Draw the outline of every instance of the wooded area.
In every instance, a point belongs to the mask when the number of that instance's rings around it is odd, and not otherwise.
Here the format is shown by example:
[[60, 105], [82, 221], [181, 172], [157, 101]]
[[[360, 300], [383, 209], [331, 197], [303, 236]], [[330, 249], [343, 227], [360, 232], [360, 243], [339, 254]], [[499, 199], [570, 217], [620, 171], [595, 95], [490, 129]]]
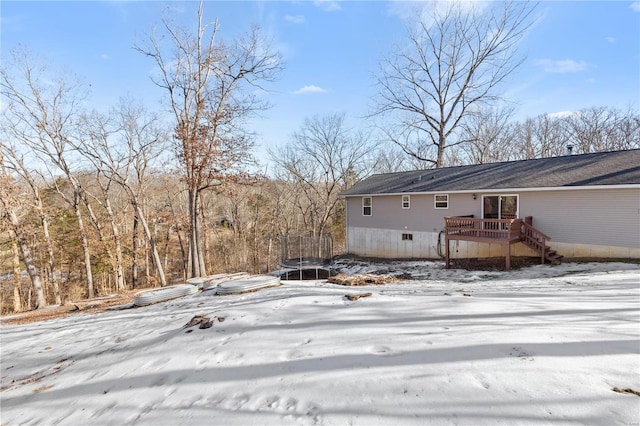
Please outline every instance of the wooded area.
[[[512, 120], [514, 109], [481, 101], [456, 108], [454, 122], [422, 114], [428, 129], [381, 127], [378, 113], [365, 128], [351, 128], [345, 112], [307, 118], [286, 144], [268, 149], [269, 173], [256, 158], [255, 136], [247, 125], [248, 118], [267, 107], [254, 93], [270, 82], [284, 66], [257, 27], [227, 44], [217, 39], [217, 23], [203, 24], [201, 8], [195, 32], [174, 27], [163, 21], [164, 38], [153, 34], [135, 49], [150, 58], [159, 71], [156, 83], [166, 94], [170, 111], [154, 110], [126, 96], [108, 111], [91, 111], [87, 87], [75, 76], [57, 69], [24, 49], [15, 50], [0, 72], [3, 107], [0, 146], [0, 206], [2, 217], [0, 232], [0, 313], [14, 312], [132, 289], [181, 282], [191, 277], [220, 272], [268, 272], [277, 268], [277, 235], [332, 233], [336, 254], [344, 251], [344, 207], [337, 195], [371, 173], [535, 158], [592, 152], [640, 148], [640, 117], [635, 111], [598, 106], [560, 116], [542, 115], [522, 121]], [[525, 29], [530, 11], [518, 9], [516, 15], [502, 15], [499, 21], [488, 20], [484, 31], [491, 32], [491, 23], [513, 28], [516, 35]], [[427, 146], [410, 146], [407, 131], [414, 137], [417, 131], [429, 133], [433, 151]], [[493, 82], [473, 96], [494, 100]], [[421, 36], [413, 32], [410, 39], [417, 47]], [[447, 14], [448, 21], [458, 22], [462, 16]], [[389, 83], [387, 94], [400, 93]], [[391, 81], [387, 73], [379, 81]]]

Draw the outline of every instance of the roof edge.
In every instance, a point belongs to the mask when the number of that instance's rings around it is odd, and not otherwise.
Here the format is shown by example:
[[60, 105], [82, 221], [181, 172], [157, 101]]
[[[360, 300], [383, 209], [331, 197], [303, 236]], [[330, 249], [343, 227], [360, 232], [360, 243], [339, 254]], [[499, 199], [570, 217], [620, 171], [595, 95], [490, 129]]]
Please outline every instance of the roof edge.
[[579, 186], [542, 187], [505, 188], [500, 188], [460, 190], [438, 191], [403, 192], [387, 193], [363, 193], [343, 195], [344, 194], [338, 194], [338, 198], [343, 198], [369, 196], [384, 196], [407, 195], [420, 195], [443, 194], [469, 193], [480, 192], [484, 193], [495, 192], [501, 193], [506, 192], [523, 192], [546, 191], [586, 190], [592, 190], [596, 189], [600, 190], [609, 189], [640, 189], [640, 184], [621, 184], [617, 185], [601, 185]]

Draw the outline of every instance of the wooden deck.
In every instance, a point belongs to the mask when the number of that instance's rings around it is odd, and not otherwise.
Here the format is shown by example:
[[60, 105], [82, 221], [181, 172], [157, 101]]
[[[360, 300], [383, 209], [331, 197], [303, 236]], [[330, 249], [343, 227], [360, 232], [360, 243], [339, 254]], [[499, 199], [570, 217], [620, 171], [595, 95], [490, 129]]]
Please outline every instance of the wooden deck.
[[500, 244], [505, 246], [506, 264], [506, 270], [510, 270], [511, 245], [521, 242], [540, 253], [542, 264], [546, 260], [557, 261], [562, 257], [555, 254], [546, 244], [550, 238], [532, 226], [533, 219], [529, 217], [522, 219], [479, 219], [472, 216], [465, 216], [461, 217], [445, 217], [446, 267], [450, 268], [450, 255], [449, 240], [456, 240], [473, 241], [483, 243]]

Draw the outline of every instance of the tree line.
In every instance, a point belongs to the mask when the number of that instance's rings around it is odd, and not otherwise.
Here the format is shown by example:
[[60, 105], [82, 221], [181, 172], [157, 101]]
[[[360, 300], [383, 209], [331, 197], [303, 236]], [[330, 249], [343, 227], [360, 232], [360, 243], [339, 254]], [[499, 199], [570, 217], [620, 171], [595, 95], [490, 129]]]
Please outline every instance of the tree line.
[[574, 154], [640, 147], [640, 117], [633, 111], [597, 106], [559, 116], [544, 115], [518, 122], [496, 93], [501, 83], [521, 62], [515, 55], [517, 43], [529, 29], [535, 8], [524, 2], [512, 2], [487, 10], [461, 10], [454, 4], [421, 16], [407, 28], [409, 50], [399, 49], [383, 61], [377, 78], [378, 92], [372, 98], [372, 111], [367, 126], [352, 127], [345, 112], [307, 117], [286, 144], [269, 148], [270, 170], [265, 174], [255, 156], [255, 137], [247, 123], [268, 106], [257, 93], [267, 87], [285, 67], [280, 56], [256, 26], [231, 41], [221, 39], [217, 22], [203, 23], [203, 3], [198, 10], [195, 29], [180, 27], [163, 18], [159, 33], [152, 33], [134, 48], [156, 65], [153, 81], [164, 94], [166, 110], [155, 110], [127, 96], [107, 111], [89, 110], [87, 87], [72, 73], [59, 72], [23, 47], [14, 49], [0, 70], [3, 106], [0, 146], [0, 208], [3, 220], [0, 231], [0, 305], [2, 314], [137, 288], [165, 285], [216, 272], [266, 272], [277, 268], [277, 235], [333, 233], [337, 253], [345, 248], [344, 208], [338, 194], [372, 173], [565, 155], [570, 146]]

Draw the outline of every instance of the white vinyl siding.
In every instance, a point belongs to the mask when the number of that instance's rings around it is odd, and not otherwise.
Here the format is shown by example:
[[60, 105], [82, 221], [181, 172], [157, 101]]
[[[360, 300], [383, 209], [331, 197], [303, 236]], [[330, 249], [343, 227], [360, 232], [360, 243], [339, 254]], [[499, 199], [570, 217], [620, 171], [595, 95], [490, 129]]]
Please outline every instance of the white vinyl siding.
[[534, 192], [520, 195], [520, 217], [533, 216], [533, 226], [539, 229], [551, 238], [551, 242], [587, 244], [627, 247], [640, 247], [640, 189], [557, 191]]
[[438, 232], [444, 228], [444, 216], [461, 216], [473, 214], [477, 217], [481, 215], [480, 196], [477, 201], [472, 199], [471, 194], [449, 194], [449, 209], [434, 209], [433, 194], [425, 195], [417, 195], [411, 194], [411, 207], [408, 211], [402, 209], [400, 195], [387, 196], [389, 195], [371, 196], [373, 205], [375, 203], [375, 214], [368, 216], [363, 216], [363, 207], [362, 196], [347, 198], [348, 208], [348, 227], [366, 227], [403, 230], [422, 231]]

